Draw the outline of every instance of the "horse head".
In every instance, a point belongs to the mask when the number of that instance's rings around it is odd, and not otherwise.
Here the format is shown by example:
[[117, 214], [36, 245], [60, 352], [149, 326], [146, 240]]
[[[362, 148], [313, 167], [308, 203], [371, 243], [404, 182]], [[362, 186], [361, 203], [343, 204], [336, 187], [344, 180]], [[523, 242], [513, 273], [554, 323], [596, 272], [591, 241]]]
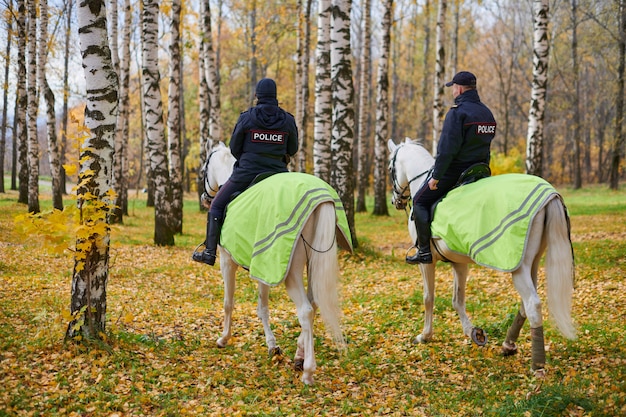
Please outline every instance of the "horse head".
[[208, 156], [202, 169], [204, 180], [204, 188], [203, 199], [205, 206], [209, 207], [219, 188], [227, 181], [231, 174], [236, 160], [231, 153], [229, 148], [222, 142], [218, 142], [209, 152]]
[[390, 159], [388, 168], [392, 187], [392, 199], [391, 201], [395, 208], [401, 210], [406, 208], [409, 200], [416, 192], [418, 188], [413, 187], [415, 181], [420, 179], [424, 180], [429, 172], [434, 161], [432, 157], [421, 144], [409, 138], [405, 138], [403, 143], [396, 145], [390, 138], [388, 141], [388, 148], [390, 152]]

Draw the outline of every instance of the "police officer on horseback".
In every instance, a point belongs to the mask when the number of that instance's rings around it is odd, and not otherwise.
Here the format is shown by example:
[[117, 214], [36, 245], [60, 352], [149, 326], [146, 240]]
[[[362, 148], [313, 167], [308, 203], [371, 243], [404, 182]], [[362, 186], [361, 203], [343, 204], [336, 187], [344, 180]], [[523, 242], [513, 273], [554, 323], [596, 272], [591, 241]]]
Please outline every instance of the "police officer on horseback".
[[279, 107], [277, 99], [277, 89], [275, 81], [269, 78], [264, 78], [257, 83], [256, 90], [257, 105], [241, 113], [233, 131], [229, 145], [232, 153], [236, 160], [232, 173], [227, 182], [220, 188], [212, 202], [208, 216], [205, 249], [201, 252], [194, 252], [192, 257], [194, 261], [214, 265], [216, 258], [216, 252], [227, 205], [233, 195], [246, 189], [258, 176], [288, 171], [287, 166], [290, 157], [298, 151], [298, 133], [294, 116]]
[[477, 164], [481, 164], [486, 167], [487, 172], [490, 159], [490, 145], [495, 135], [496, 129], [496, 122], [492, 113], [488, 107], [482, 103], [476, 89], [476, 76], [468, 71], [461, 71], [455, 75], [451, 81], [446, 83], [446, 87], [451, 87], [455, 103], [446, 115], [444, 122], [437, 149], [437, 155], [431, 174], [414, 196], [413, 203], [413, 218], [417, 231], [416, 254], [405, 258], [408, 264], [432, 263], [432, 254], [430, 249], [431, 231], [431, 210], [436, 202], [455, 186], [464, 172]]

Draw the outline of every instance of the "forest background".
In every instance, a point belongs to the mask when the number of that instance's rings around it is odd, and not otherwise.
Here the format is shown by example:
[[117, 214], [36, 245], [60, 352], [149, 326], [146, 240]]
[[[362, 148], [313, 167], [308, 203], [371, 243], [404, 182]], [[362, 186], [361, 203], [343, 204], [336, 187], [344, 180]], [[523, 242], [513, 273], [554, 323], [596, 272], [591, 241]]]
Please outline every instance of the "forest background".
[[[619, 90], [621, 18], [619, 0], [549, 1], [549, 25], [550, 59], [544, 135], [542, 176], [553, 183], [580, 185], [607, 181], [610, 162], [615, 153], [624, 154], [624, 144], [616, 141], [616, 100]], [[493, 111], [498, 122], [498, 133], [493, 144], [495, 171], [523, 171], [532, 75], [532, 54], [533, 14], [531, 1], [449, 1], [446, 14], [444, 79], [449, 80], [457, 70], [469, 70], [477, 74], [480, 97]], [[227, 141], [239, 113], [253, 104], [255, 83], [264, 76], [277, 79], [281, 105], [293, 114], [296, 110], [297, 53], [299, 16], [310, 32], [308, 72], [314, 69], [317, 3], [296, 1], [264, 2], [232, 0], [210, 1], [213, 40], [220, 87], [220, 136], [210, 139]], [[428, 146], [433, 141], [433, 82], [435, 78], [437, 6], [435, 1], [395, 1], [391, 28], [389, 98], [389, 136], [398, 142], [406, 137], [422, 139]], [[42, 69], [56, 98], [57, 120], [64, 164], [78, 160], [75, 125], [64, 120], [82, 121], [85, 101], [84, 83], [73, 1], [48, 1], [47, 62]], [[182, 2], [181, 17], [181, 119], [182, 141], [181, 154], [187, 191], [195, 188], [195, 178], [202, 160], [200, 88], [202, 34], [200, 1]], [[363, 134], [365, 159], [362, 169], [372, 174], [374, 143], [376, 69], [381, 53], [381, 22], [384, 12], [381, 2], [371, 2], [371, 43], [364, 42], [364, 1], [352, 4], [351, 33], [354, 85], [359, 87], [362, 74], [367, 73], [367, 91], [354, 90], [355, 118], [366, 115]], [[141, 97], [141, 39], [140, 2], [133, 0], [130, 5], [129, 72], [128, 180], [129, 188], [146, 189], [144, 132]], [[1, 41], [5, 46], [0, 63], [5, 69], [2, 148], [6, 147], [3, 161], [7, 171], [15, 169], [14, 108], [17, 71], [16, 24], [15, 3], [11, 0], [3, 0]], [[159, 16], [159, 70], [163, 97], [167, 97], [170, 66], [171, 2], [161, 1]], [[118, 58], [123, 51], [122, 29], [126, 26], [122, 1], [109, 3], [109, 32], [114, 34], [110, 42]], [[42, 98], [38, 134], [42, 149], [47, 149]], [[50, 173], [48, 158], [43, 151], [40, 160], [42, 175]], [[312, 138], [313, 126], [311, 116], [306, 125], [306, 135]], [[446, 90], [443, 99], [446, 108], [454, 103]], [[307, 114], [314, 114], [313, 99], [307, 100]], [[313, 170], [310, 149], [305, 170]], [[369, 61], [363, 63], [364, 45], [368, 47]], [[311, 92], [314, 87], [314, 76], [307, 77]], [[162, 101], [167, 118], [168, 99]], [[70, 75], [64, 83], [64, 71]]]

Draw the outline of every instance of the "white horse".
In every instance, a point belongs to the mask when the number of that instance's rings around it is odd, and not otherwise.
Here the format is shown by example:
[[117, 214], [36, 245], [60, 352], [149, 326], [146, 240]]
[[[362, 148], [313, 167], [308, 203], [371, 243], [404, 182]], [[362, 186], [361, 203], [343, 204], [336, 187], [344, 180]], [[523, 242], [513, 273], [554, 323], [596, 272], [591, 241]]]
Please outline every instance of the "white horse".
[[[319, 309], [327, 330], [340, 350], [346, 347], [340, 324], [341, 311], [338, 294], [338, 282], [339, 270], [337, 258], [336, 221], [335, 206], [333, 202], [322, 202], [313, 212], [306, 221], [296, 242], [289, 268], [284, 282], [288, 294], [296, 306], [298, 319], [302, 329], [297, 341], [297, 348], [294, 359], [294, 368], [298, 371], [302, 371], [302, 381], [306, 384], [311, 384], [315, 381], [313, 376], [316, 366], [314, 351], [313, 323], [316, 309]], [[235, 160], [228, 148], [221, 142], [211, 150], [204, 168], [205, 191], [209, 205], [220, 186], [224, 184], [231, 174]], [[238, 265], [223, 247], [219, 246], [220, 266], [224, 284], [224, 323], [223, 332], [216, 345], [221, 348], [226, 347], [231, 337], [231, 320], [234, 304], [235, 279]], [[258, 280], [258, 299], [257, 314], [263, 325], [266, 342], [270, 356], [283, 355], [270, 326], [268, 300], [270, 286]], [[306, 265], [308, 273], [308, 287], [306, 291], [303, 282], [303, 272]], [[230, 221], [227, 215], [225, 222]]]
[[[511, 355], [517, 352], [516, 342], [526, 317], [530, 323], [532, 346], [532, 368], [538, 378], [544, 374], [545, 356], [541, 302], [536, 290], [539, 263], [543, 253], [547, 250], [545, 263], [547, 286], [547, 301], [550, 313], [559, 331], [567, 338], [574, 340], [576, 333], [571, 317], [571, 310], [574, 270], [573, 254], [569, 232], [569, 219], [561, 199], [555, 194], [535, 216], [529, 227], [526, 249], [518, 268], [512, 271], [513, 283], [521, 297], [521, 304], [516, 317], [508, 330], [502, 349], [503, 355]], [[464, 334], [480, 345], [486, 344], [486, 336], [482, 330], [474, 327], [467, 315], [465, 304], [465, 291], [469, 264], [475, 262], [469, 256], [450, 250], [442, 238], [432, 238], [431, 243], [433, 264], [419, 264], [423, 278], [425, 315], [423, 332], [414, 339], [414, 343], [425, 343], [433, 339], [433, 308], [435, 292], [435, 267], [438, 260], [450, 262], [454, 273], [453, 306], [459, 316]], [[407, 138], [404, 143], [397, 145], [391, 140], [387, 141], [390, 153], [389, 171], [393, 186], [392, 204], [398, 209], [404, 209], [409, 198], [413, 198], [423, 183], [434, 163], [434, 158], [424, 147]], [[417, 235], [413, 221], [409, 219], [409, 233], [414, 243]]]

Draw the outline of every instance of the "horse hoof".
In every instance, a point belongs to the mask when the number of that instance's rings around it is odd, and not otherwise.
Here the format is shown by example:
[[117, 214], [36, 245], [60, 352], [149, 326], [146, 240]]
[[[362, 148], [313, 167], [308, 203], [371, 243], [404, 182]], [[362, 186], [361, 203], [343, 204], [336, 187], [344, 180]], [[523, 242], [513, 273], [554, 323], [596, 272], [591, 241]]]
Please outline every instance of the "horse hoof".
[[221, 337], [219, 340], [218, 338], [217, 344], [218, 348], [225, 348], [227, 345], [227, 341], [224, 341]]
[[547, 371], [543, 368], [538, 368], [540, 369], [534, 369], [533, 372], [534, 377], [538, 379], [544, 379], [546, 376]]
[[502, 352], [503, 356], [511, 356], [516, 354], [518, 350], [517, 345], [514, 343], [509, 343], [505, 341], [502, 346]]
[[272, 358], [276, 356], [282, 356], [283, 353], [280, 347], [276, 346], [277, 347], [270, 348], [269, 351], [269, 357]]
[[314, 382], [314, 378], [311, 376], [305, 377], [303, 374], [302, 381], [303, 383], [307, 385], [312, 385]]
[[487, 343], [487, 334], [480, 328], [473, 328], [471, 334], [471, 338], [474, 343], [479, 346], [485, 346]]
[[[294, 361], [294, 370], [300, 372], [304, 370], [304, 359], [302, 358], [296, 358]], [[306, 381], [305, 382], [306, 384]]]
[[420, 334], [413, 339], [412, 342], [413, 345], [424, 344], [428, 342], [428, 340], [421, 334]]

